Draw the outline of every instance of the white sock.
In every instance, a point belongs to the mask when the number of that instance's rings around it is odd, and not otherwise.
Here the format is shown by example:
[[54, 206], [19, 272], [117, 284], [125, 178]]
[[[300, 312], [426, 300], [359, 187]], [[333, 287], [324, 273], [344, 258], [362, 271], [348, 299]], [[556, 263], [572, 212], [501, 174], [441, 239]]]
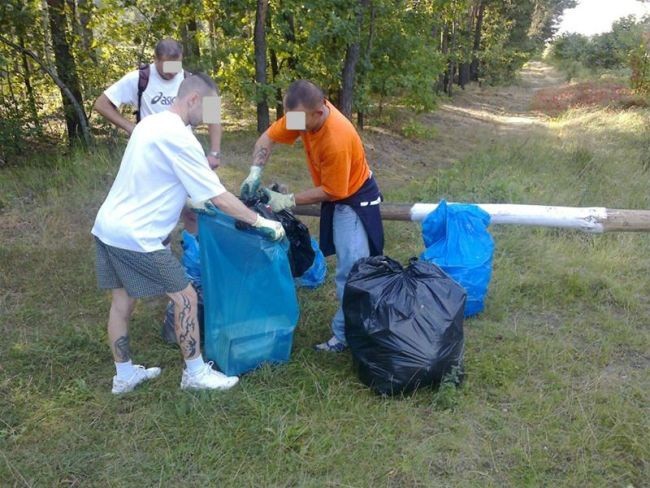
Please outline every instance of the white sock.
[[121, 380], [127, 380], [131, 378], [134, 373], [135, 368], [134, 367], [132, 360], [124, 362], [115, 362], [115, 365], [117, 374], [117, 378]]
[[202, 354], [193, 359], [185, 359], [186, 367], [188, 374], [193, 375], [200, 371], [205, 363], [203, 359]]

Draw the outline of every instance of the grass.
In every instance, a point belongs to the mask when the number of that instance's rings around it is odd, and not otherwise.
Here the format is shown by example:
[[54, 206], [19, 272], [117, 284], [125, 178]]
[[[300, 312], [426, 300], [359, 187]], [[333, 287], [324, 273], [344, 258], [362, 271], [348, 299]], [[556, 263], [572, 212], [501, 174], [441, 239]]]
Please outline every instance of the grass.
[[[163, 345], [158, 336], [165, 300], [139, 301], [130, 331], [136, 360], [164, 367], [162, 377], [119, 399], [109, 393], [113, 369], [104, 331], [109, 299], [95, 289], [90, 225], [117, 168], [121, 150], [101, 148], [88, 155], [82, 153], [0, 171], [0, 459], [0, 484], [7, 486], [323, 486], [643, 486], [650, 477], [648, 406], [650, 347], [648, 284], [650, 245], [647, 235], [630, 233], [594, 236], [550, 229], [499, 227], [492, 228], [497, 247], [486, 312], [466, 322], [466, 380], [461, 388], [424, 389], [409, 397], [386, 399], [375, 396], [355, 378], [349, 354], [334, 357], [311, 352], [310, 345], [326, 336], [336, 306], [332, 280], [318, 290], [300, 290], [301, 316], [295, 335], [292, 359], [286, 366], [263, 368], [243, 377], [237, 389], [226, 393], [191, 393], [179, 391], [181, 361], [177, 350]], [[546, 129], [488, 140], [452, 167], [433, 170], [429, 176], [390, 186], [387, 201], [435, 201], [443, 197], [454, 201], [536, 203], [649, 209], [647, 159], [648, 110], [615, 111], [580, 109], [552, 120]], [[228, 187], [233, 188], [247, 172], [254, 135], [245, 129], [230, 129], [224, 136], [225, 165], [219, 172]], [[386, 222], [387, 254], [403, 261], [423, 251], [419, 231], [415, 224]], [[298, 188], [307, 184], [301, 148], [282, 148], [275, 152], [267, 174]]]
[[532, 104], [532, 109], [554, 116], [558, 116], [570, 108], [599, 107], [624, 108], [637, 107], [648, 107], [648, 101], [642, 96], [634, 95], [633, 91], [624, 84], [619, 83], [589, 82], [584, 82], [565, 86], [541, 89], [536, 92]]

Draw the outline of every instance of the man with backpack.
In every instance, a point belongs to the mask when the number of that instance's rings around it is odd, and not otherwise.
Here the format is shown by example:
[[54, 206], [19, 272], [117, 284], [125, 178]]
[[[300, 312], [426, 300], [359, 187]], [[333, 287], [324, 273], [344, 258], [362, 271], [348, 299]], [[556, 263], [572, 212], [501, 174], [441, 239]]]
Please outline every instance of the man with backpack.
[[[130, 72], [108, 88], [99, 96], [94, 105], [94, 109], [117, 127], [131, 134], [137, 122], [149, 115], [164, 111], [170, 108], [176, 97], [180, 84], [190, 74], [180, 67], [183, 57], [182, 45], [173, 39], [163, 39], [157, 43], [154, 53], [154, 62], [148, 65], [143, 65], [137, 70]], [[217, 168], [220, 163], [221, 126], [217, 124], [207, 124], [210, 138], [210, 151], [206, 154], [211, 168]], [[119, 111], [121, 105], [130, 105], [135, 108], [136, 122], [131, 121], [123, 116]]]

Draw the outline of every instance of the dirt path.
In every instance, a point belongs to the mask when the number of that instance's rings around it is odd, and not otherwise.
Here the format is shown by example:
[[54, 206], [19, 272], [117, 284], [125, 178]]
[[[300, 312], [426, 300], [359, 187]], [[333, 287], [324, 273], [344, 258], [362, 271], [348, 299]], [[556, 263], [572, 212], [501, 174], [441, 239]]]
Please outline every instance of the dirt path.
[[371, 163], [381, 175], [382, 185], [387, 189], [403, 184], [405, 180], [425, 177], [432, 169], [447, 166], [491, 143], [502, 137], [526, 137], [533, 131], [547, 127], [546, 118], [543, 114], [531, 111], [530, 106], [535, 92], [540, 89], [563, 84], [563, 78], [553, 68], [539, 61], [533, 61], [524, 67], [516, 84], [504, 87], [480, 87], [474, 84], [463, 90], [458, 89], [451, 100], [442, 103], [436, 111], [417, 116], [418, 123], [435, 128], [435, 136], [429, 140], [413, 141], [386, 130], [374, 128], [365, 131], [363, 136]]

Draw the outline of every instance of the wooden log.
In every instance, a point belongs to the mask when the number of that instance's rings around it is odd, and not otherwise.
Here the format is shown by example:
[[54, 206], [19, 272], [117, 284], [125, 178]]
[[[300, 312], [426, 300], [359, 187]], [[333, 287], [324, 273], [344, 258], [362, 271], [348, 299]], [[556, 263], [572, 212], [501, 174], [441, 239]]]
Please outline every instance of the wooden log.
[[603, 220], [604, 232], [627, 231], [650, 231], [650, 211], [645, 210], [607, 209], [607, 217], [604, 222]]
[[[617, 232], [623, 231], [650, 232], [650, 210], [610, 209], [603, 207], [570, 207], [535, 205], [499, 204], [475, 204], [491, 215], [491, 224], [507, 224], [567, 228], [575, 229], [590, 233]], [[414, 204], [395, 204], [381, 203], [381, 212], [383, 220], [410, 221], [423, 221], [428, 214], [437, 208], [437, 204], [418, 203]], [[301, 205], [296, 207], [294, 211], [297, 215], [306, 216], [320, 216], [320, 205]]]

